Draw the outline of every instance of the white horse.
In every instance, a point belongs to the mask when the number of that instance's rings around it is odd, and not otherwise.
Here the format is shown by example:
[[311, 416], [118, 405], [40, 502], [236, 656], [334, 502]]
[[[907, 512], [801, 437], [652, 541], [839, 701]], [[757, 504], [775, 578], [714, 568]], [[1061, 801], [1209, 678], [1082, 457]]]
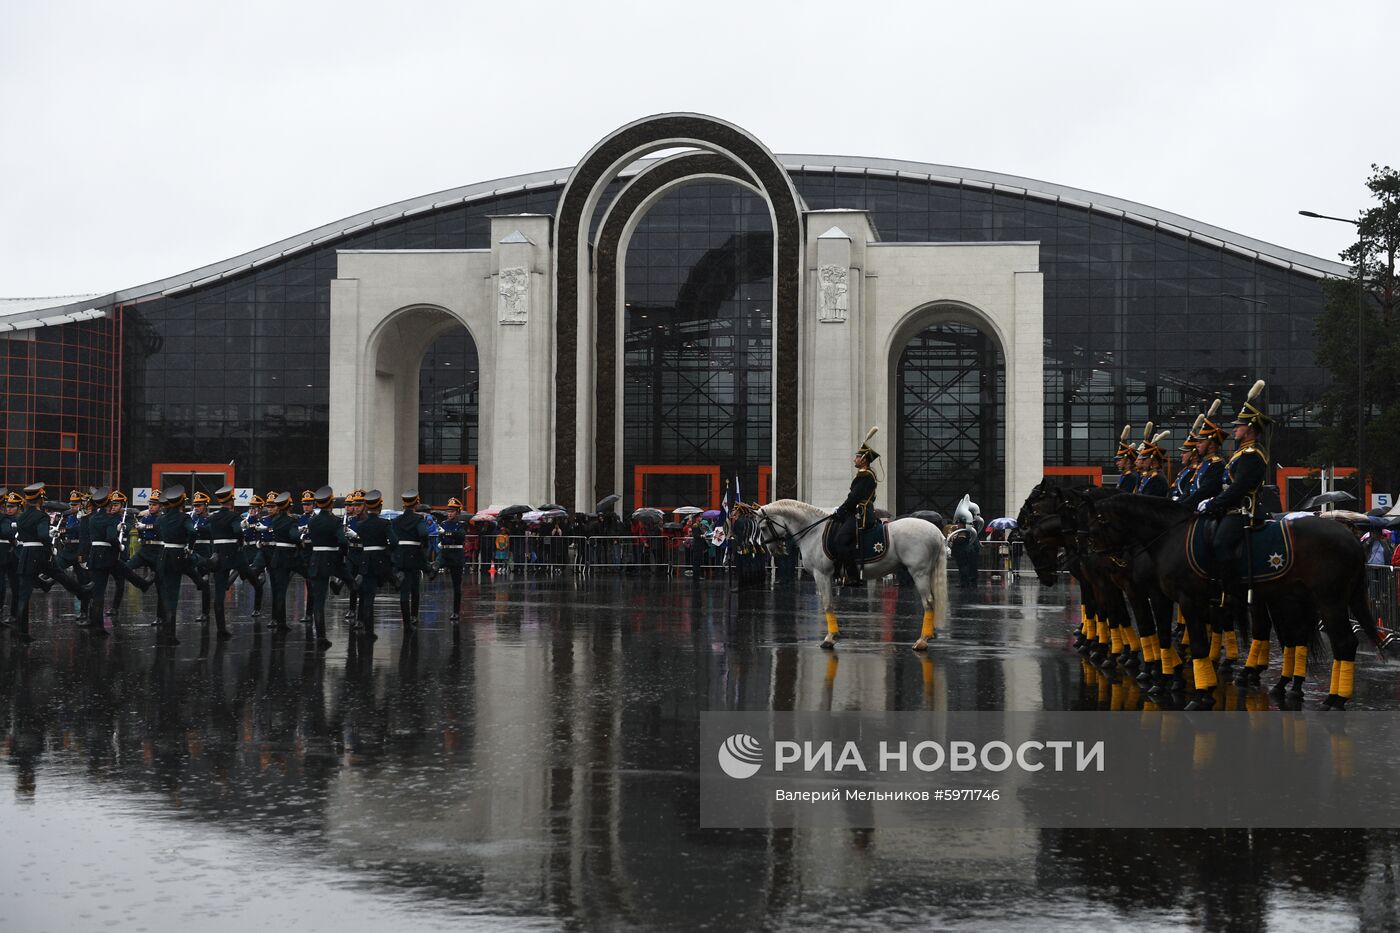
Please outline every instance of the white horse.
[[[752, 542], [770, 550], [783, 551], [788, 540], [795, 541], [801, 555], [803, 567], [813, 574], [827, 625], [827, 634], [821, 646], [832, 650], [840, 633], [833, 607], [833, 577], [835, 566], [822, 547], [822, 540], [831, 512], [798, 500], [782, 499], [759, 507], [744, 505], [739, 507], [756, 519]], [[941, 530], [923, 519], [903, 518], [887, 523], [889, 548], [878, 560], [864, 564], [863, 572], [869, 578], [883, 577], [901, 566], [908, 569], [919, 592], [924, 608], [921, 635], [912, 647], [917, 651], [927, 651], [929, 638], [934, 638], [936, 611], [947, 610], [947, 560], [949, 550]]]

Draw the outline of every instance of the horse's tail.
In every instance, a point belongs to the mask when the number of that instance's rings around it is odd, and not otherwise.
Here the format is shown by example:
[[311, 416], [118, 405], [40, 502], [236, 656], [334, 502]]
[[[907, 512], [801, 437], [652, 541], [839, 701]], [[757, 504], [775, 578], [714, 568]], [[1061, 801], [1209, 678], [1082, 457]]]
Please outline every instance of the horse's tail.
[[1381, 632], [1378, 620], [1369, 601], [1367, 574], [1364, 566], [1358, 579], [1353, 582], [1352, 591], [1349, 597], [1349, 607], [1359, 629], [1383, 657], [1385, 648], [1395, 640], [1395, 634], [1387, 632]]

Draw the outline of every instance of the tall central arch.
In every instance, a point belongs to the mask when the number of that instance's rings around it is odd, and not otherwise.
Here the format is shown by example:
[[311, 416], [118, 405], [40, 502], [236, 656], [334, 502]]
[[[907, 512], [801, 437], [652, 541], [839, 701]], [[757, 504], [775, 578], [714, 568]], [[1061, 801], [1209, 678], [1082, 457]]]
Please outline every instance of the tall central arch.
[[597, 342], [599, 292], [593, 274], [588, 230], [607, 185], [629, 164], [651, 153], [681, 147], [700, 149], [726, 159], [748, 178], [768, 203], [774, 232], [774, 413], [773, 440], [774, 490], [777, 497], [795, 497], [799, 430], [798, 385], [798, 335], [802, 277], [802, 204], [787, 173], [769, 150], [751, 134], [722, 120], [699, 114], [667, 114], [648, 117], [622, 127], [595, 145], [573, 171], [561, 197], [556, 219], [558, 251], [555, 290], [556, 362], [555, 383], [555, 491], [558, 502], [575, 502], [580, 509], [591, 509], [596, 499], [611, 491], [612, 474], [600, 472], [595, 443], [607, 445], [603, 463], [613, 463], [612, 412], [603, 417], [602, 409], [616, 400], [610, 385], [601, 399]]

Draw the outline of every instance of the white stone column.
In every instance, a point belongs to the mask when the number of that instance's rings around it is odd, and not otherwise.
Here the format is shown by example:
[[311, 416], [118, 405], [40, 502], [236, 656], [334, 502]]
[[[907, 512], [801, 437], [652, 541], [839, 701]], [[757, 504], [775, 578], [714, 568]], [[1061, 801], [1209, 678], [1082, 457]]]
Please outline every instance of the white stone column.
[[[543, 215], [506, 215], [492, 218], [491, 292], [496, 311], [492, 406], [489, 435], [483, 430], [480, 443], [489, 450], [489, 479], [479, 492], [478, 505], [542, 504], [553, 497], [553, 412], [554, 338], [550, 218]], [[488, 459], [485, 448], [481, 460]]]
[[[366, 339], [360, 328], [359, 280], [337, 278], [330, 282], [330, 331], [328, 483], [338, 491], [351, 489], [359, 476], [365, 475], [365, 442], [362, 435], [365, 422], [363, 411], [366, 396], [364, 356]], [[367, 377], [373, 378], [372, 370]]]
[[1044, 466], [1044, 422], [1043, 272], [1019, 271], [1014, 274], [1013, 351], [1007, 360], [1006, 406], [1007, 410], [1006, 511], [1014, 515], [1042, 477]]
[[819, 506], [833, 508], [846, 498], [852, 476], [851, 457], [866, 429], [867, 378], [864, 349], [870, 324], [864, 303], [865, 246], [875, 236], [864, 211], [832, 210], [807, 212], [807, 285], [804, 297], [802, 364], [802, 438], [799, 447], [801, 463], [798, 496]]

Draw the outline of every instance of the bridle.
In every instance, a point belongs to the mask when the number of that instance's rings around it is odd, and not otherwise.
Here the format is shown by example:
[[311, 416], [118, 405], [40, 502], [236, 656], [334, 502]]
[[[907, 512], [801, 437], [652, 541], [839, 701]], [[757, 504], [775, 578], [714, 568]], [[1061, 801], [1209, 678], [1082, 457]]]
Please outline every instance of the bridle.
[[793, 533], [789, 533], [765, 513], [763, 506], [753, 506], [746, 503], [738, 503], [734, 510], [756, 517], [754, 529], [749, 536], [750, 546], [756, 549], [785, 555], [788, 541], [796, 541], [814, 528], [831, 520], [834, 516], [829, 514], [822, 517]]

